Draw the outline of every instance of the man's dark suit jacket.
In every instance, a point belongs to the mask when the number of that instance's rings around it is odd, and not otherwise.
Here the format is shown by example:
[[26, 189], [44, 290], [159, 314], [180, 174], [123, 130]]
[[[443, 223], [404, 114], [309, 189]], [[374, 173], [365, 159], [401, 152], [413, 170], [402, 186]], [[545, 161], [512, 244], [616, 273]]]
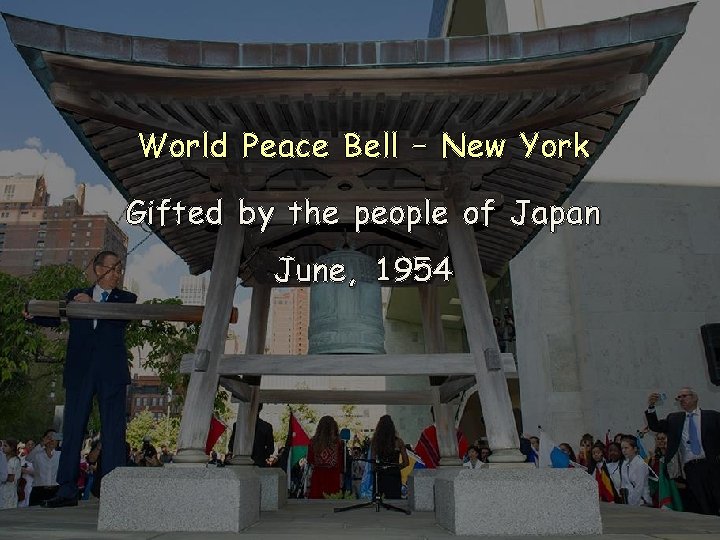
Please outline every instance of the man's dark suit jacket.
[[[131, 384], [127, 351], [125, 343], [125, 331], [128, 320], [98, 319], [97, 326], [93, 329], [93, 319], [69, 318], [70, 329], [63, 378], [65, 388], [71, 388], [82, 381], [84, 374], [91, 369], [95, 380], [102, 380], [123, 385]], [[135, 294], [118, 289], [112, 289], [106, 302], [135, 303], [137, 299]], [[68, 303], [79, 293], [85, 293], [92, 297], [94, 287], [72, 289], [65, 297]], [[37, 317], [32, 321], [42, 326], [58, 326], [61, 319]]]
[[[668, 440], [666, 462], [671, 461], [679, 448], [686, 416], [686, 412], [677, 412], [671, 413], [663, 420], [659, 420], [655, 412], [650, 413], [646, 411], [645, 414], [649, 428], [655, 432], [666, 432]], [[701, 409], [701, 439], [706, 458], [716, 464], [720, 458], [720, 415], [717, 411]]]
[[[271, 424], [263, 420], [258, 416], [256, 421], [251, 458], [257, 467], [267, 467], [266, 459], [274, 453], [274, 446], [273, 429]], [[229, 453], [234, 454], [234, 442], [237, 422], [234, 422], [229, 444]]]
[[256, 423], [254, 440], [251, 458], [256, 465], [262, 467], [267, 467], [266, 460], [274, 453], [274, 444], [273, 429], [271, 424], [258, 417]]

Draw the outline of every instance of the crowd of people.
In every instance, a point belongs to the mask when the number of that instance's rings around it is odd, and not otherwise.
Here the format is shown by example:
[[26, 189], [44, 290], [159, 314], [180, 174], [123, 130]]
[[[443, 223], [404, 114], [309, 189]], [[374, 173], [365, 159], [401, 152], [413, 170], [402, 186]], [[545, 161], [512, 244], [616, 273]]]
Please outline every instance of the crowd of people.
[[[690, 388], [682, 388], [676, 398], [682, 410], [659, 420], [655, 408], [661, 394], [653, 393], [648, 397], [647, 428], [636, 435], [617, 433], [612, 440], [605, 433], [605, 442], [587, 433], [580, 439], [577, 454], [569, 443], [558, 444], [558, 449], [567, 456], [567, 466], [585, 470], [597, 480], [599, 499], [605, 502], [656, 507], [718, 515], [720, 508], [720, 413], [698, 408], [698, 395]], [[300, 459], [291, 469], [291, 497], [315, 499], [340, 496], [369, 497], [373, 495], [374, 467], [378, 468], [376, 491], [385, 498], [396, 499], [405, 496], [404, 485], [412, 469], [410, 459], [431, 469], [440, 465], [440, 456], [435, 425], [427, 426], [414, 447], [402, 441], [391, 417], [385, 414], [379, 420], [371, 438], [349, 444], [341, 440], [338, 424], [330, 415], [322, 417], [308, 445], [306, 458]], [[56, 497], [60, 487], [61, 435], [49, 428], [37, 444], [31, 439], [23, 443], [11, 438], [3, 440], [0, 465], [0, 509], [40, 505]], [[86, 438], [82, 451], [76, 457], [79, 473], [75, 486], [78, 499], [99, 496], [103, 453], [100, 437]], [[288, 449], [282, 447], [274, 454], [272, 426], [258, 418], [252, 458], [257, 466], [287, 466]], [[166, 445], [159, 452], [147, 436], [139, 449], [125, 443], [124, 465], [158, 467], [173, 462], [173, 454]], [[464, 467], [477, 470], [492, 461], [492, 451], [481, 439], [469, 444], [458, 430], [458, 457], [462, 458]], [[522, 435], [521, 450], [529, 460], [541, 465], [541, 437]], [[213, 451], [207, 464], [221, 466], [229, 464], [232, 452], [221, 456]], [[654, 450], [647, 452], [641, 440], [648, 431], [655, 432]]]
[[[678, 393], [675, 399], [682, 411], [669, 414], [664, 420], [658, 419], [655, 406], [661, 399], [661, 393], [651, 393], [648, 398], [648, 407], [645, 413], [647, 427], [635, 435], [618, 433], [611, 442], [607, 433], [604, 442], [587, 433], [581, 437], [577, 456], [569, 443], [558, 444], [559, 450], [568, 455], [568, 466], [582, 468], [597, 479], [600, 499], [606, 502], [648, 506], [713, 515], [720, 515], [720, 412], [698, 408], [699, 397], [692, 388], [684, 387]], [[529, 437], [531, 448], [530, 459], [537, 462], [540, 454], [538, 437]], [[653, 431], [655, 435], [654, 449], [648, 453], [642, 442], [644, 435]]]
[[[10, 437], [0, 442], [2, 453], [0, 461], [0, 509], [19, 508], [43, 505], [44, 501], [52, 500], [56, 496], [60, 486], [57, 479], [62, 451], [62, 436], [53, 429], [47, 429], [37, 445], [33, 439], [22, 442]], [[78, 474], [76, 486], [78, 500], [86, 500], [92, 496], [99, 497], [101, 481], [100, 476], [102, 457], [102, 447], [100, 436], [86, 438], [81, 452], [78, 457]], [[125, 466], [147, 466], [158, 467], [172, 462], [173, 456], [166, 445], [158, 452], [147, 436], [140, 448], [131, 448], [130, 444], [126, 442], [126, 457]]]
[[[66, 391], [65, 412], [62, 435], [49, 428], [38, 443], [8, 438], [3, 441], [0, 457], [0, 509], [39, 505], [52, 508], [77, 505], [79, 500], [100, 493], [101, 477], [119, 466], [160, 466], [172, 462], [172, 455], [166, 447], [159, 453], [148, 439], [140, 449], [132, 449], [125, 439], [125, 395], [129, 379], [124, 320], [71, 318], [63, 380]], [[581, 438], [577, 457], [569, 443], [559, 445], [570, 466], [583, 468], [597, 479], [599, 496], [603, 501], [679, 509], [717, 515], [720, 509], [720, 412], [699, 409], [696, 391], [683, 387], [675, 398], [682, 410], [659, 420], [654, 406], [663, 398], [659, 393], [650, 393], [646, 415], [648, 429], [657, 434], [654, 452], [644, 461], [638, 436], [618, 434], [613, 442], [602, 442], [588, 433]], [[367, 463], [374, 463], [378, 479], [375, 490], [388, 498], [402, 497], [403, 471], [408, 469], [410, 447], [399, 437], [391, 416], [385, 415], [379, 420], [371, 440], [349, 450], [341, 441], [337, 423], [331, 416], [322, 417], [309, 444], [307, 458], [296, 463], [291, 472], [294, 495], [320, 498], [346, 492], [361, 496], [363, 480], [369, 478]], [[97, 279], [91, 287], [74, 289], [67, 293], [66, 302], [97, 302], [136, 303], [136, 295], [118, 288], [122, 274], [122, 260], [112, 251], [101, 251], [93, 260], [92, 266]], [[273, 459], [274, 445], [271, 426], [258, 417], [252, 459], [257, 466], [282, 466], [288, 463], [288, 448]], [[440, 465], [440, 452], [434, 424], [423, 430], [413, 455], [428, 468]], [[492, 460], [491, 451], [479, 441], [469, 446], [461, 432], [457, 431], [457, 448], [466, 468], [475, 469]], [[502, 352], [514, 342], [514, 319], [507, 308], [502, 321], [495, 317], [494, 324]], [[83, 439], [93, 397], [97, 396], [103, 428], [103, 438]], [[523, 436], [520, 449], [530, 461], [540, 462], [540, 438]], [[59, 326], [59, 317], [36, 317], [23, 313], [28, 322], [48, 327]], [[211, 465], [224, 465], [233, 448], [224, 459], [215, 454], [210, 458]]]

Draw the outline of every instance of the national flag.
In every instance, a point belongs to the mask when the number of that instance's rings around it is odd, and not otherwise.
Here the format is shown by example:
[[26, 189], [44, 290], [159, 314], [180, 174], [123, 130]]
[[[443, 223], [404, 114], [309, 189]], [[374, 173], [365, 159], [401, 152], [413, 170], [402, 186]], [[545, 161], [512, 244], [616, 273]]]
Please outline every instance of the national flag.
[[664, 459], [659, 459], [659, 470], [656, 475], [656, 478], [650, 478], [650, 492], [653, 496], [657, 495], [658, 508], [662, 508], [682, 512], [683, 507], [679, 491], [674, 481], [669, 477]]
[[[359, 498], [364, 499], [372, 499], [373, 495], [373, 485], [374, 481], [373, 476], [373, 468], [372, 463], [366, 462], [359, 490]], [[372, 457], [372, 453], [371, 448], [368, 448], [366, 459], [371, 461]]]
[[308, 448], [310, 444], [310, 438], [299, 422], [291, 412], [289, 423], [289, 429], [288, 438], [285, 446], [291, 449], [290, 457], [288, 461], [291, 469], [300, 459], [307, 456]]
[[289, 490], [291, 486], [292, 477], [291, 473], [292, 469], [302, 458], [307, 456], [310, 439], [300, 423], [295, 417], [291, 408], [288, 423], [288, 430], [283, 453], [279, 461], [279, 465], [286, 470], [288, 485]]
[[570, 457], [559, 448], [545, 431], [541, 429], [540, 432], [540, 446], [538, 454], [539, 456], [539, 467], [566, 468], [570, 467]]
[[409, 464], [401, 470], [401, 483], [406, 486], [408, 478], [412, 473], [414, 469], [422, 469], [426, 468], [426, 467], [422, 460], [418, 455], [411, 451], [407, 449], [408, 460], [409, 458]]
[[413, 469], [423, 469], [427, 467], [421, 457], [413, 451], [407, 450], [408, 457], [413, 465]]
[[205, 447], [205, 453], [210, 455], [210, 452], [227, 428], [224, 424], [215, 418], [216, 417], [212, 415], [209, 429]]
[[642, 443], [642, 439], [643, 435], [638, 431], [637, 430], [636, 440], [637, 450], [639, 455], [643, 460], [647, 459], [648, 455], [647, 451]]
[[570, 467], [570, 457], [558, 447], [554, 447], [551, 451], [550, 457], [551, 463], [552, 468], [566, 468]]
[[[433, 469], [439, 467], [440, 455], [437, 437], [437, 431], [435, 425], [431, 425], [424, 429], [415, 448], [416, 453], [422, 460], [427, 468]], [[467, 452], [468, 448], [468, 442], [464, 435], [458, 430], [456, 430], [458, 449], [458, 456], [461, 460]]]
[[600, 500], [607, 502], [614, 502], [618, 497], [618, 495], [614, 485], [609, 475], [609, 470], [608, 472], [607, 467], [604, 462], [601, 467], [595, 469], [595, 478], [598, 485]]

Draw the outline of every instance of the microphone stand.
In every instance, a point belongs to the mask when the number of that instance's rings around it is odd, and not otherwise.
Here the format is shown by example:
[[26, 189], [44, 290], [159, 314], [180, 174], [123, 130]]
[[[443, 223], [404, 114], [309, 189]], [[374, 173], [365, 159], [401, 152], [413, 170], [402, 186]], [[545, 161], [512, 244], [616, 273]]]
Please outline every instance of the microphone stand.
[[358, 459], [354, 460], [374, 464], [374, 476], [373, 497], [369, 502], [356, 504], [351, 506], [339, 508], [337, 507], [332, 510], [336, 513], [348, 511], [362, 508], [366, 508], [375, 505], [375, 512], [380, 512], [381, 507], [387, 510], [392, 510], [404, 513], [409, 516], [412, 511], [384, 502], [382, 495], [379, 490], [379, 470], [387, 470], [400, 467], [400, 464], [384, 464], [380, 462], [379, 457], [374, 460], [370, 459]]

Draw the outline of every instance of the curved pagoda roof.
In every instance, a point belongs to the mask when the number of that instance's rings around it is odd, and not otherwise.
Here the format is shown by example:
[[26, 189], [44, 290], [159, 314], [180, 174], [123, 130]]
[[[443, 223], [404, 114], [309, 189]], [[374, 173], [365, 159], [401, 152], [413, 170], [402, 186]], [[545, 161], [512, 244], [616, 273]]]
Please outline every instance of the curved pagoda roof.
[[[247, 199], [262, 201], [284, 200], [277, 190], [301, 200], [308, 191], [338, 184], [338, 178], [352, 177], [364, 189], [396, 191], [394, 202], [410, 191], [439, 192], [443, 176], [458, 170], [473, 179], [472, 188], [503, 193], [507, 204], [491, 218], [490, 225], [474, 230], [484, 271], [498, 275], [541, 227], [511, 225], [509, 218], [519, 211], [514, 199], [530, 199], [535, 206], [551, 206], [565, 200], [609, 143], [685, 31], [693, 3], [601, 22], [525, 33], [400, 41], [290, 44], [278, 43], [229, 43], [170, 40], [103, 33], [4, 15], [12, 40], [47, 95], [98, 165], [127, 199], [207, 201], [216, 196], [220, 178], [237, 178]], [[340, 144], [344, 133], [352, 130], [367, 138], [386, 131], [398, 131], [398, 138], [428, 144], [427, 150], [400, 150], [397, 160], [346, 159], [337, 151], [326, 160], [241, 159], [231, 144], [249, 130], [262, 139], [324, 138]], [[253, 226], [246, 236], [240, 275], [247, 284], [268, 281], [273, 260], [288, 253], [307, 263], [335, 247], [343, 228], [294, 227], [275, 223], [263, 235]], [[377, 226], [351, 238], [353, 245], [372, 256], [429, 255], [436, 260], [448, 254], [444, 232], [417, 227], [412, 237]], [[228, 159], [144, 158], [137, 131], [189, 138], [228, 132]], [[217, 232], [192, 224], [153, 226], [155, 233], [198, 274], [211, 268]], [[487, 160], [467, 159], [451, 164], [440, 153], [441, 132], [475, 138], [507, 137], [506, 158], [489, 166]], [[519, 131], [540, 132], [540, 138], [572, 138], [574, 131], [587, 140], [590, 157], [525, 158]]]

